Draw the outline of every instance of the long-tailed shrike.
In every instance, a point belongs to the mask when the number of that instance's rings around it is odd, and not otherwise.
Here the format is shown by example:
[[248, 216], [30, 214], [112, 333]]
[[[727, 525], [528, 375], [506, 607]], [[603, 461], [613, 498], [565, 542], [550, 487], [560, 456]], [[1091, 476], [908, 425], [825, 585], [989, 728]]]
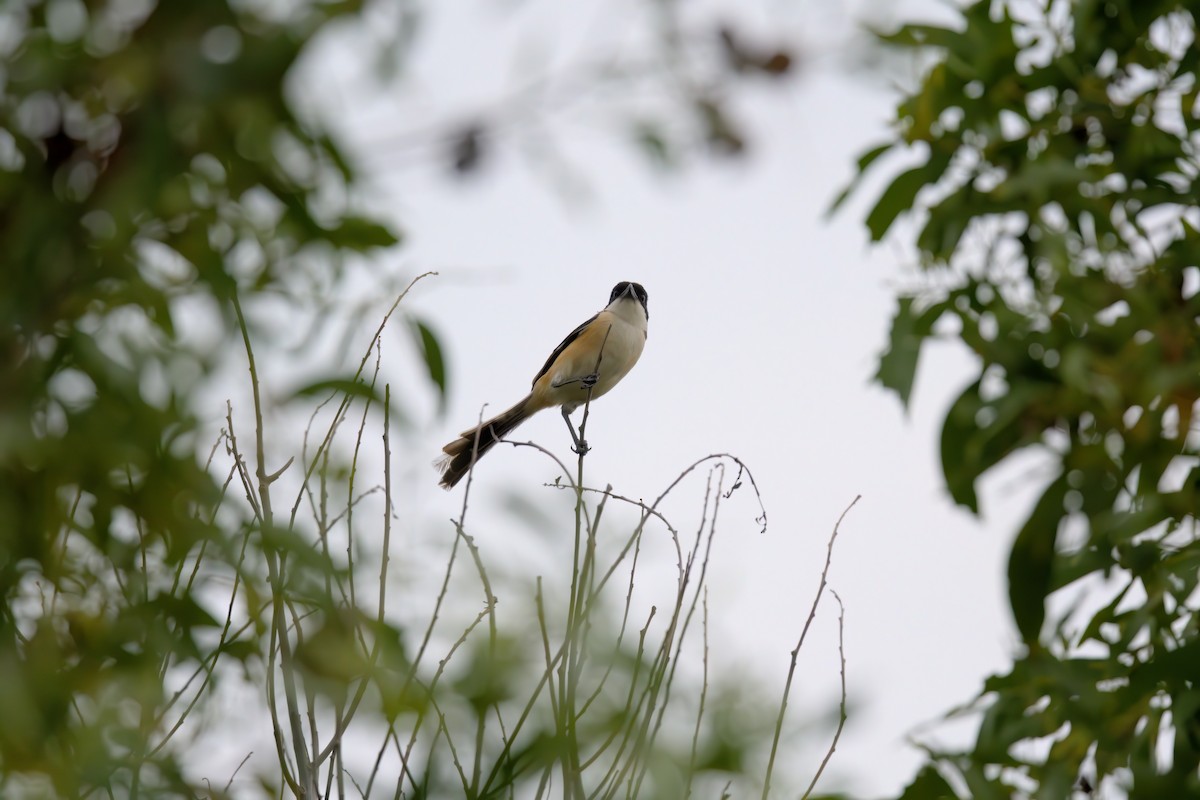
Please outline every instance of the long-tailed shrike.
[[577, 451], [587, 452], [587, 445], [576, 432], [568, 415], [590, 398], [595, 399], [608, 392], [629, 372], [641, 355], [647, 336], [648, 324], [647, 293], [639, 283], [622, 282], [613, 287], [608, 305], [569, 334], [551, 354], [533, 380], [530, 393], [506, 411], [463, 433], [443, 448], [444, 455], [435, 464], [442, 472], [440, 485], [449, 490], [465, 476], [473, 464], [495, 444], [528, 418], [542, 409], [560, 406]]

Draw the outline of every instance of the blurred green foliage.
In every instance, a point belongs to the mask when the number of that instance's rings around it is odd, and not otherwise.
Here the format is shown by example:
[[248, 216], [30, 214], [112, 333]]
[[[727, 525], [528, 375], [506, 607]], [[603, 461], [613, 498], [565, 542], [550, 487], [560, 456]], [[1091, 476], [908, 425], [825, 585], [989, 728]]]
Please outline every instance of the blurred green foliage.
[[1198, 503], [1200, 439], [1193, 431], [1193, 412], [1200, 394], [1200, 236], [1195, 181], [1200, 168], [1200, 49], [1196, 45], [1198, 3], [1149, 0], [1061, 0], [1046, 3], [976, 2], [962, 8], [956, 25], [906, 25], [882, 40], [925, 58], [924, 78], [898, 108], [894, 139], [862, 156], [860, 176], [890, 152], [915, 153], [918, 163], [892, 178], [866, 217], [871, 237], [914, 235], [926, 281], [902, 297], [877, 377], [907, 404], [922, 346], [932, 339], [959, 339], [978, 356], [975, 379], [945, 413], [940, 459], [953, 500], [977, 513], [979, 479], [1023, 450], [1035, 450], [1051, 468], [1049, 481], [1013, 542], [1008, 569], [1010, 605], [1026, 649], [1007, 673], [989, 678], [974, 708], [983, 715], [975, 744], [964, 752], [930, 751], [931, 763], [903, 793], [905, 800], [941, 797], [1067, 797], [1076, 792], [1145, 798], [1200, 797], [1200, 664]]
[[[341, 748], [342, 733], [361, 707], [385, 733], [374, 769], [357, 774], [368, 794], [385, 753], [397, 784], [415, 792], [505, 792], [514, 782], [544, 780], [544, 764], [568, 760], [560, 735], [570, 727], [576, 766], [585, 747], [607, 773], [612, 792], [622, 785], [615, 774], [650, 788], [660, 779], [646, 776], [651, 762], [679, 782], [696, 761], [684, 739], [673, 758], [653, 748], [683, 635], [672, 629], [659, 651], [635, 649], [619, 635], [585, 669], [582, 637], [570, 658], [573, 685], [608, 687], [587, 700], [607, 724], [567, 708], [552, 719], [538, 680], [546, 668], [540, 642], [498, 636], [491, 620], [487, 646], [474, 639], [441, 681], [457, 645], [435, 662], [428, 632], [419, 642], [385, 616], [392, 476], [359, 476], [359, 452], [369, 410], [383, 409], [384, 447], [394, 406], [378, 360], [350, 376], [340, 367], [291, 392], [281, 403], [330, 396], [338, 401], [326, 437], [265, 446], [251, 322], [242, 312], [256, 297], [295, 302], [298, 271], [332, 299], [345, 257], [389, 247], [401, 237], [390, 227], [355, 209], [347, 155], [285, 88], [315, 37], [363, 10], [355, 0], [12, 0], [0, 6], [0, 797], [220, 797], [234, 792], [197, 768], [189, 748], [203, 728], [226, 721], [206, 708], [224, 681], [251, 682], [264, 698], [278, 765], [239, 784], [239, 797], [255, 779], [264, 796], [357, 794]], [[679, 62], [652, 80], [671, 83], [682, 127], [668, 113], [629, 124], [654, 163], [675, 162], [689, 144], [718, 154], [738, 154], [747, 135], [726, 105], [732, 82], [756, 75], [774, 79], [790, 71], [788, 51], [754, 43], [728, 23], [705, 30], [706, 62], [693, 59], [673, 3], [656, 10], [661, 62]], [[250, 357], [258, 428], [234, 432], [232, 412], [219, 441], [199, 441], [196, 402], [213, 366], [232, 343]], [[703, 760], [692, 772], [720, 774], [741, 769], [744, 741], [724, 735], [719, 721], [700, 729], [690, 741]], [[495, 145], [488, 137], [502, 122], [486, 118], [440, 138], [452, 168], [476, 170]], [[290, 508], [273, 508], [267, 451], [289, 449], [302, 461], [300, 494]], [[447, 359], [431, 325], [410, 319], [411, 334], [433, 390], [444, 401]], [[483, 739], [485, 719], [532, 714], [526, 739]], [[335, 433], [356, 402], [363, 419], [351, 455], [333, 449]], [[352, 563], [357, 525], [382, 542], [382, 562]], [[451, 733], [479, 740], [469, 787]], [[610, 608], [592, 596], [571, 635], [601, 624]], [[422, 4], [408, 4], [397, 39], [407, 46]], [[371, 494], [387, 496], [369, 524], [354, 520]], [[582, 81], [627, 80], [631, 75], [582, 74]], [[367, 591], [354, 583], [369, 573], [380, 585]]]
[[[213, 522], [222, 487], [198, 454], [191, 392], [205, 374], [212, 353], [179, 337], [175, 323], [180, 298], [207, 295], [223, 313], [236, 284], [262, 292], [276, 285], [287, 262], [307, 246], [360, 249], [396, 242], [386, 227], [354, 216], [313, 210], [316, 189], [350, 177], [344, 161], [330, 140], [298, 119], [282, 95], [283, 78], [311, 37], [331, 18], [354, 11], [358, 3], [302, 3], [284, 20], [260, 14], [255, 4], [94, 2], [8, 2], [0, 12], [0, 248], [4, 255], [0, 311], [0, 760], [0, 795], [20, 781], [32, 794], [191, 794], [167, 733], [179, 712], [165, 683], [168, 671], [210, 671], [218, 656], [242, 660], [258, 653], [223, 636], [196, 583], [199, 560], [230, 576], [238, 570], [236, 542]], [[242, 251], [240, 274], [231, 273], [234, 249]], [[271, 215], [251, 213], [248, 205], [277, 208]]]

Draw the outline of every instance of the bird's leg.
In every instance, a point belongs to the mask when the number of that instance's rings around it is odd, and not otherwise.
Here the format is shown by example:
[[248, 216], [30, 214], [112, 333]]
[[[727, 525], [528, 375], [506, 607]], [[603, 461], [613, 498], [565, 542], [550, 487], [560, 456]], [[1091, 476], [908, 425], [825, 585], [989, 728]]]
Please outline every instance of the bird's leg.
[[590, 449], [586, 441], [580, 438], [577, 434], [569, 416], [566, 406], [563, 406], [561, 413], [571, 435], [574, 443], [573, 451], [581, 456], [586, 454]]

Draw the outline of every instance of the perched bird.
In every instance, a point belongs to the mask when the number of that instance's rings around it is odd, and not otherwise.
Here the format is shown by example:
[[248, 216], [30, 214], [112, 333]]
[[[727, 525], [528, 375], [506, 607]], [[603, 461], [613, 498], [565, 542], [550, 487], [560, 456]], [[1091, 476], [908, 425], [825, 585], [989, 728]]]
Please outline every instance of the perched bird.
[[533, 414], [550, 407], [559, 406], [578, 453], [588, 452], [587, 444], [577, 434], [568, 415], [580, 406], [608, 392], [628, 373], [640, 357], [647, 337], [648, 323], [647, 293], [640, 284], [624, 281], [614, 286], [607, 306], [571, 332], [551, 354], [533, 380], [530, 393], [506, 411], [463, 433], [443, 448], [444, 455], [435, 464], [442, 473], [440, 485], [447, 490], [455, 486], [490, 448]]

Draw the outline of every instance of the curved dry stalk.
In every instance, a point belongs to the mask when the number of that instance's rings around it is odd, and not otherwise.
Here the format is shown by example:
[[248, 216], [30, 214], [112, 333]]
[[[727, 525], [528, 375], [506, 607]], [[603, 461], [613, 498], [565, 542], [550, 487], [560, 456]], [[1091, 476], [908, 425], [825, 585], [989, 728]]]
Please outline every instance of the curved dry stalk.
[[[725, 496], [722, 491], [725, 474], [724, 462], [719, 462], [711, 468], [706, 484], [702, 518], [698, 527], [695, 541], [679, 580], [675, 606], [659, 652], [654, 692], [648, 705], [635, 752], [635, 761], [644, 752], [647, 745], [657, 740], [664, 719], [682, 650], [699, 597], [699, 590], [705, 583], [721, 500]], [[638, 796], [650, 763], [643, 758], [641, 768], [630, 772], [630, 796]], [[702, 542], [706, 543], [695, 590], [684, 614], [687, 594]], [[720, 473], [714, 491], [713, 476], [719, 469]], [[708, 507], [711, 498], [713, 515], [708, 519]], [[661, 701], [658, 693], [661, 686]], [[705, 527], [709, 532], [705, 538]]]
[[[466, 641], [478, 625], [483, 621], [484, 617], [492, 613], [492, 608], [484, 608], [464, 630], [457, 640], [455, 641], [441, 661], [426, 689], [426, 693], [432, 700], [437, 685], [440, 681], [448, 665], [458, 650]], [[402, 755], [402, 762], [407, 765], [421, 727], [425, 715], [420, 715], [414, 725], [410, 735], [409, 741]], [[447, 740], [450, 734], [446, 730]]]
[[[145, 754], [146, 759], [152, 758], [165, 746], [184, 724], [197, 704], [204, 696], [207, 689], [211, 683], [222, 648], [227, 640], [229, 618], [218, 645], [193, 672], [162, 709], [153, 726], [156, 730], [163, 722], [167, 713], [182, 697], [194, 680], [203, 673], [205, 677], [192, 699], [169, 730], [165, 733], [160, 741]], [[234, 638], [250, 629], [254, 624], [255, 618], [251, 618], [241, 625], [234, 633]], [[236, 593], [236, 588], [232, 594], [230, 606]], [[260, 613], [266, 609], [265, 604]]]
[[[375, 624], [380, 627], [384, 624], [386, 605], [387, 575], [390, 557], [391, 525], [393, 506], [391, 467], [390, 421], [391, 415], [390, 384], [385, 384], [383, 443], [384, 467], [384, 501], [382, 550], [379, 577], [379, 589]], [[334, 733], [324, 748], [318, 751], [314, 740], [314, 765], [319, 765], [337, 751], [346, 729], [357, 712], [376, 667], [382, 647], [377, 633], [369, 649], [363, 676], [359, 681], [354, 695], [348, 707], [337, 711]], [[353, 594], [353, 579], [351, 578], [351, 589]]]
[[[343, 395], [330, 426], [308, 465], [299, 491], [292, 507], [292, 520], [294, 524], [296, 511], [303, 498], [304, 488], [311, 478], [324, 451], [331, 446], [337, 426], [354, 398], [348, 395]], [[415, 285], [426, 277], [439, 275], [437, 271], [427, 271], [411, 279], [409, 283], [397, 296], [377, 327], [352, 378], [355, 382], [361, 377], [372, 352], [375, 350], [385, 328], [400, 304]], [[337, 394], [337, 390], [332, 390], [330, 399]]]
[[840, 666], [840, 692], [839, 721], [829, 747], [801, 800], [807, 800], [811, 795], [820, 777], [835, 751], [847, 718], [846, 662], [844, 647], [844, 625], [845, 607], [838, 593], [831, 588], [830, 591], [839, 605], [838, 630], [838, 646]]
[[703, 657], [702, 661], [703, 673], [695, 725], [692, 739], [685, 793], [685, 800], [691, 797], [693, 781], [695, 774], [699, 741], [706, 704], [709, 682], [709, 639], [708, 588], [704, 585], [703, 612], [702, 618], [703, 642]]
[[[615, 493], [610, 485], [603, 489], [584, 486], [581, 491], [598, 494], [633, 506], [661, 521], [670, 533], [678, 533], [663, 514], [653, 507], [649, 506], [643, 501], [631, 498]], [[566, 488], [548, 484], [554, 488]]]
[[[612, 667], [607, 668], [581, 710], [576, 700], [586, 652], [581, 643], [581, 625], [617, 569], [634, 554], [619, 637], [625, 635], [641, 537], [650, 518], [658, 519], [668, 530], [676, 547], [679, 576], [669, 627], [645, 674], [640, 672], [649, 623], [640, 635], [637, 672], [629, 686], [629, 719], [641, 722], [618, 727], [585, 759], [570, 748], [560, 761], [567, 797], [582, 794], [581, 771], [596, 763], [615, 743], [621, 742], [592, 794], [599, 797], [612, 796], [628, 779], [630, 792], [635, 794], [645, 774], [644, 750], [662, 727], [670, 697], [670, 688], [687, 633], [699, 603], [719, 514], [720, 500], [728, 499], [746, 478], [753, 487], [759, 506], [758, 522], [765, 526], [766, 514], [752, 473], [741, 460], [727, 454], [714, 454], [693, 462], [675, 478], [651, 505], [613, 492], [611, 486], [602, 490], [584, 486], [580, 458], [574, 476], [555, 455], [536, 443], [508, 442], [516, 446], [528, 446], [543, 453], [558, 464], [567, 481], [547, 486], [571, 489], [576, 495], [576, 542], [574, 552], [567, 635], [556, 653], [552, 653], [545, 623], [544, 601], [539, 600], [539, 627], [542, 632], [545, 668], [539, 684], [510, 736], [505, 737], [504, 748], [482, 789], [485, 794], [490, 790], [529, 711], [546, 685], [551, 685], [550, 703], [560, 737], [569, 744], [574, 722], [582, 716], [601, 691]], [[704, 515], [686, 559], [676, 529], [658, 508], [692, 471], [710, 461], [718, 460], [710, 474], [704, 502]], [[641, 518], [610, 565], [600, 571], [595, 564], [595, 534], [605, 501], [611, 497], [639, 508]], [[593, 519], [588, 519], [590, 509], [581, 500], [586, 491], [602, 496]], [[726, 462], [739, 466], [731, 485], [726, 489]]]
[[542, 589], [542, 577], [538, 576], [536, 582], [535, 604], [540, 635], [543, 646], [543, 655], [545, 660], [548, 689], [548, 695], [551, 705], [552, 715], [557, 719], [559, 715], [559, 705], [553, 681], [556, 659], [552, 658]]
[[[634, 733], [632, 725], [623, 725], [621, 729], [622, 735], [621, 743], [606, 772], [598, 784], [595, 797], [610, 798], [614, 796], [620, 783], [628, 768], [622, 765], [621, 757], [629, 746]], [[641, 714], [641, 710], [648, 696], [649, 683], [634, 703], [633, 697], [637, 687], [637, 679], [645, 653], [645, 641], [650, 627], [657, 612], [657, 607], [652, 606], [644, 626], [639, 632], [639, 642], [633, 675], [630, 681], [629, 695], [626, 700], [626, 707], [630, 712], [628, 716], [629, 720], [636, 720]], [[611, 784], [607, 789], [604, 784]]]
[[[232, 291], [231, 299], [247, 358], [254, 407], [258, 497], [264, 543], [264, 553], [273, 594], [271, 668], [273, 676], [275, 646], [279, 649], [288, 720], [291, 731], [297, 774], [294, 780], [288, 777], [284, 759], [280, 765], [286, 780], [306, 796], [316, 796], [315, 777], [304, 740], [297, 690], [292, 660], [293, 655], [286, 628], [281, 567], [282, 558], [268, 542], [274, 525], [270, 486], [280, 474], [269, 475], [266, 470], [265, 430], [261, 389], [248, 327], [237, 292]], [[277, 742], [283, 738], [274, 718]]]
[[[760, 532], [766, 532], [767, 516], [758, 487], [751, 471], [739, 458], [727, 453], [719, 453], [706, 456], [695, 461], [681, 472], [655, 500], [643, 512], [643, 517], [628, 538], [617, 559], [598, 583], [596, 591], [601, 591], [642, 533], [652, 514], [673, 491], [678, 487], [685, 477], [706, 462], [719, 459], [728, 459], [739, 466], [738, 478], [727, 493], [726, 497], [741, 486], [740, 477], [744, 473], [751, 482], [761, 513], [756, 519], [762, 527]], [[673, 537], [677, 537], [677, 533], [672, 527], [667, 526]], [[680, 550], [680, 562], [682, 565], [682, 556]], [[680, 549], [677, 541], [675, 548]]]
[[[635, 578], [640, 551], [640, 540], [635, 547], [629, 575], [629, 580], [624, 602], [620, 627], [612, 648], [614, 652], [618, 652], [623, 644], [631, 609]], [[611, 660], [601, 677], [598, 681], [593, 693], [583, 705], [580, 710], [578, 716], [583, 717], [595, 699], [599, 697], [610, 676], [616, 662]]]
[[827, 552], [817, 591], [795, 648], [791, 652], [791, 658], [773, 737], [771, 750], [765, 775], [762, 796], [763, 800], [769, 798], [770, 784], [791, 688], [797, 664], [798, 656], [814, 619], [826, 586], [832, 559], [833, 548], [842, 522], [848, 513], [857, 504], [862, 495], [857, 495], [843, 511], [835, 524], [827, 544]]

